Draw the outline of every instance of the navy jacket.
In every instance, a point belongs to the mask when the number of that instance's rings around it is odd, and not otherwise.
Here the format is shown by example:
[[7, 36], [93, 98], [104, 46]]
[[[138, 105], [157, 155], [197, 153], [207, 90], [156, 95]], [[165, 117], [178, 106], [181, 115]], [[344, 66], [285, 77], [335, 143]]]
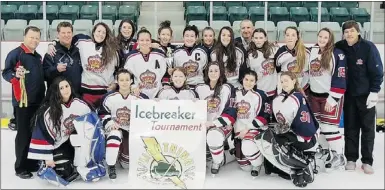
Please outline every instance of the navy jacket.
[[361, 38], [360, 35], [358, 42], [352, 46], [348, 45], [346, 40], [342, 40], [336, 43], [335, 46], [345, 52], [344, 53], [347, 58], [347, 63], [346, 67], [347, 71], [347, 89], [346, 93], [352, 96], [367, 96], [370, 92], [374, 92], [378, 93], [380, 91], [383, 80], [384, 75], [383, 66], [379, 52], [375, 45], [371, 42]]
[[28, 101], [28, 106], [39, 106], [41, 103], [45, 95], [44, 73], [43, 71], [42, 58], [40, 54], [36, 52], [32, 53], [23, 43], [20, 46], [16, 48], [9, 52], [6, 58], [5, 63], [5, 67], [2, 73], [3, 78], [7, 81], [12, 83], [12, 90], [13, 88], [12, 97], [12, 102], [13, 106], [18, 106], [20, 99], [17, 100], [16, 97], [20, 97], [20, 85], [19, 80], [16, 76], [16, 67], [22, 66], [29, 72], [25, 76], [25, 83]]
[[[43, 62], [43, 64], [45, 79], [47, 82], [47, 87], [49, 88], [55, 78], [59, 76], [63, 76], [67, 78], [71, 82], [73, 87], [74, 87], [75, 93], [80, 94], [81, 80], [82, 68], [79, 50], [76, 46], [72, 45], [69, 49], [59, 43], [56, 43], [56, 53], [54, 57], [53, 57], [48, 54], [45, 55]], [[57, 67], [58, 63], [66, 63], [67, 65], [66, 71], [62, 72], [58, 72]]]

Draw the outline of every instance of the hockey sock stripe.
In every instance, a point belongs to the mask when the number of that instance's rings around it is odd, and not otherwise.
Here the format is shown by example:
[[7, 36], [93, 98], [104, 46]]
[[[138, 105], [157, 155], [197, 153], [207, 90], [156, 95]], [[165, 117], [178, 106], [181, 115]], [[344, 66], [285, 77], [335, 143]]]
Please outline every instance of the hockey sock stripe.
[[331, 138], [326, 138], [327, 141], [333, 141], [338, 140], [342, 138], [342, 136], [339, 136]]
[[109, 148], [119, 148], [120, 146], [120, 144], [112, 143], [107, 143], [106, 147]]
[[122, 141], [120, 137], [113, 135], [112, 136], [108, 136], [107, 138], [107, 142], [111, 140], [115, 140], [121, 142]]
[[214, 155], [219, 155], [220, 154], [225, 150], [221, 149], [223, 150], [216, 151], [212, 151], [210, 152]]

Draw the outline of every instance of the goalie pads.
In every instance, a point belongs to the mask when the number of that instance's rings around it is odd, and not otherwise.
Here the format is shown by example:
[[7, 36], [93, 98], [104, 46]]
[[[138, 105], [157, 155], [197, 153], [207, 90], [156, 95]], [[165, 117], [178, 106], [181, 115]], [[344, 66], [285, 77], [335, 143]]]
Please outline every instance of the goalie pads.
[[74, 126], [78, 134], [71, 135], [70, 140], [75, 149], [75, 155], [74, 164], [83, 180], [87, 182], [92, 181], [96, 181], [105, 176], [106, 174], [106, 170], [103, 163], [104, 159], [105, 151], [105, 137], [103, 132], [101, 123], [97, 114], [93, 112], [90, 113], [77, 118], [73, 122]]
[[42, 167], [38, 170], [37, 175], [37, 176], [43, 180], [47, 181], [47, 182], [59, 187], [66, 186], [70, 183], [69, 182], [65, 180], [58, 175], [57, 174], [53, 168], [47, 167]]

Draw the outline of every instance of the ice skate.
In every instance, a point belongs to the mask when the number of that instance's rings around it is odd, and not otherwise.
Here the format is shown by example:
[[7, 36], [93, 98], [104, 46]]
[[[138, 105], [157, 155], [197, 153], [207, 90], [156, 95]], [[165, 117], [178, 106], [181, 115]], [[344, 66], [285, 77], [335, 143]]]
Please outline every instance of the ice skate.
[[261, 166], [253, 166], [252, 170], [251, 171], [251, 175], [253, 178], [254, 179], [259, 175], [261, 168]]
[[116, 171], [116, 167], [114, 166], [108, 166], [108, 172], [110, 180], [115, 181], [117, 177]]
[[211, 171], [212, 177], [216, 177], [214, 176], [219, 173], [219, 170], [221, 166], [221, 164], [215, 163], [213, 162], [211, 167]]

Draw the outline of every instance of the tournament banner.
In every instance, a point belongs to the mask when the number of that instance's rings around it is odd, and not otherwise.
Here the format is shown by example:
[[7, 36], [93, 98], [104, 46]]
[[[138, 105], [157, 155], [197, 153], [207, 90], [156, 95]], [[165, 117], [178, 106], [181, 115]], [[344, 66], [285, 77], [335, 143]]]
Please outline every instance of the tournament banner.
[[204, 185], [206, 173], [206, 128], [204, 125], [207, 120], [207, 101], [173, 100], [162, 100], [158, 101], [152, 100], [134, 100], [131, 105], [130, 131], [129, 138], [130, 161], [129, 166], [129, 179], [131, 188], [140, 189], [202, 189]]

